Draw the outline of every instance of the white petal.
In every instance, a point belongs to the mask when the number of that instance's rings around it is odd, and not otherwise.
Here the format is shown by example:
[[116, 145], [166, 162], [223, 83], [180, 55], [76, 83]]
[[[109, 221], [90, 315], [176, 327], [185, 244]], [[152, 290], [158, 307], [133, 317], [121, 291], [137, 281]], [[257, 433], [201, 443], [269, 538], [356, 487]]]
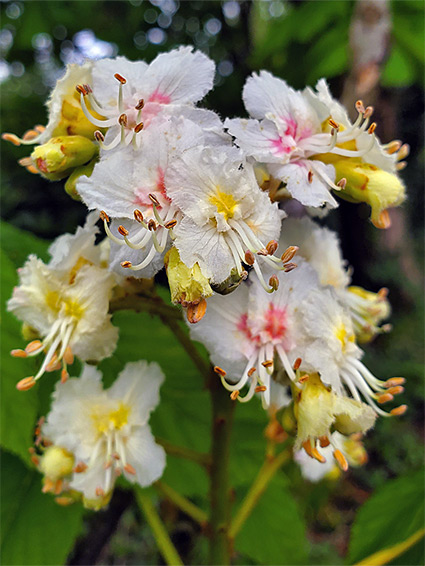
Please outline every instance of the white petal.
[[132, 362], [127, 363], [123, 370], [107, 393], [110, 398], [122, 400], [127, 405], [131, 406], [130, 425], [144, 425], [148, 421], [150, 412], [156, 407], [159, 402], [159, 390], [165, 378], [164, 374], [158, 364], [154, 362], [150, 363], [144, 361]]
[[148, 66], [144, 61], [130, 61], [124, 57], [120, 56], [115, 58], [108, 58], [99, 60], [94, 63], [93, 76], [93, 83], [92, 85], [95, 97], [102, 105], [112, 107], [117, 103], [119, 87], [119, 81], [113, 76], [117, 73], [124, 77], [128, 83], [123, 86], [124, 97], [139, 91], [143, 88], [145, 72]]
[[136, 482], [143, 487], [150, 485], [161, 477], [164, 471], [166, 463], [166, 455], [164, 449], [156, 443], [149, 427], [145, 426], [140, 428], [129, 436], [126, 445], [126, 455], [128, 462], [135, 468], [136, 472], [135, 476], [126, 472], [123, 473], [127, 479], [132, 482]]
[[144, 76], [143, 90], [148, 102], [155, 101], [166, 104], [196, 102], [203, 98], [208, 91], [212, 88], [215, 70], [215, 63], [200, 51], [193, 52], [193, 48], [189, 46], [183, 47], [178, 49], [158, 55], [149, 66]]

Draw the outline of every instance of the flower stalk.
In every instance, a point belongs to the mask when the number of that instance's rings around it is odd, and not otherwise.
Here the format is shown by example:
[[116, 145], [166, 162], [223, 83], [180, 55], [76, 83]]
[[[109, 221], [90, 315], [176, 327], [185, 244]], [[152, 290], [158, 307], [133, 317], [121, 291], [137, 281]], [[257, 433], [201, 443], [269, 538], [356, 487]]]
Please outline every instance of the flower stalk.
[[201, 509], [185, 497], [172, 488], [172, 487], [161, 481], [157, 481], [154, 486], [159, 493], [177, 506], [182, 511], [196, 522], [200, 524], [202, 527], [206, 525], [208, 521], [208, 516], [206, 512]]

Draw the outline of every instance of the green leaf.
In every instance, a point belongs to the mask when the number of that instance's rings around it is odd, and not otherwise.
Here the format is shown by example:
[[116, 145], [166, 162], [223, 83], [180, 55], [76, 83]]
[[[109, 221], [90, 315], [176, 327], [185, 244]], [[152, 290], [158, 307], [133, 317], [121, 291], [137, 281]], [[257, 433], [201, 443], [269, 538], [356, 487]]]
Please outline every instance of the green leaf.
[[309, 546], [305, 533], [305, 526], [300, 514], [296, 503], [291, 494], [284, 476], [281, 474], [273, 480], [236, 538], [235, 547], [239, 552], [261, 564], [289, 565], [308, 564], [307, 553]]
[[[348, 556], [350, 564], [356, 563], [376, 552], [404, 541], [423, 526], [424, 508], [424, 470], [422, 469], [414, 473], [388, 482], [369, 499], [359, 510], [352, 530]], [[413, 549], [409, 551], [411, 561], [395, 561], [390, 564], [420, 564], [424, 562], [423, 551], [423, 545], [418, 545]], [[412, 557], [412, 550], [415, 550], [416, 555]]]
[[38, 238], [29, 232], [21, 230], [12, 225], [2, 221], [0, 225], [1, 237], [1, 247], [7, 256], [15, 266], [17, 268], [22, 267], [26, 260], [29, 254], [34, 254], [44, 261], [48, 260], [48, 256], [47, 249], [50, 242]]
[[64, 563], [81, 529], [83, 510], [81, 506], [77, 504], [67, 507], [62, 507], [55, 503], [52, 496], [43, 494], [41, 490], [41, 475], [25, 468], [17, 458], [6, 452], [2, 454], [2, 506], [1, 515], [2, 523], [1, 560], [3, 565], [55, 565]]
[[396, 45], [392, 50], [389, 58], [384, 68], [381, 78], [382, 85], [388, 87], [399, 87], [408, 86], [415, 80], [415, 69], [411, 60], [411, 59], [400, 46]]
[[1, 392], [1, 415], [0, 419], [2, 432], [1, 437], [1, 445], [5, 448], [18, 455], [25, 461], [29, 461], [28, 449], [33, 443], [33, 431], [38, 409], [38, 401], [36, 389], [24, 392], [16, 390], [16, 384], [20, 379], [34, 374], [35, 366], [35, 361], [32, 359], [12, 358], [9, 352], [15, 348], [20, 348], [25, 344], [20, 332], [21, 324], [11, 313], [7, 312], [5, 301], [11, 296], [13, 287], [17, 281], [16, 268], [4, 253], [0, 251], [2, 300], [1, 311], [1, 337], [0, 352], [2, 363], [2, 376], [0, 384]]

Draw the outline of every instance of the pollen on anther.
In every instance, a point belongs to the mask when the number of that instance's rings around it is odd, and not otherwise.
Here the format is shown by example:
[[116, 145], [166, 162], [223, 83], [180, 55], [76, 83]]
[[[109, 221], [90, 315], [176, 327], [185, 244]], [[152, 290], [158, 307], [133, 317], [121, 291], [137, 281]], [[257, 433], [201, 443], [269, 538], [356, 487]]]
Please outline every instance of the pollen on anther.
[[393, 408], [390, 412], [391, 415], [396, 416], [400, 416], [404, 414], [407, 410], [407, 405], [400, 405], [399, 407]]
[[169, 221], [164, 225], [166, 229], [171, 229], [177, 225], [177, 220], [175, 219], [173, 219]]
[[88, 93], [84, 85], [79, 84], [77, 85], [76, 86], [76, 91], [81, 95], [86, 96]]
[[348, 463], [345, 457], [340, 450], [336, 449], [333, 453], [333, 455], [338, 464], [341, 469], [345, 472], [348, 470]]
[[330, 442], [329, 438], [326, 436], [321, 436], [319, 439], [320, 446], [323, 448], [329, 446]]
[[24, 350], [20, 349], [12, 349], [10, 353], [13, 357], [22, 358], [26, 358], [27, 356], [27, 354]]
[[309, 169], [308, 176], [308, 182], [311, 183], [312, 183], [313, 179], [313, 172], [310, 170]]
[[80, 462], [78, 463], [77, 463], [73, 470], [74, 473], [80, 473], [84, 472], [87, 468], [88, 466], [84, 462]]
[[144, 123], [142, 122], [141, 122], [134, 127], [134, 131], [135, 133], [139, 133], [144, 127]]
[[94, 136], [96, 140], [96, 141], [100, 142], [104, 142], [105, 137], [104, 136], [99, 130], [97, 130], [94, 132]]
[[123, 225], [120, 225], [118, 228], [118, 232], [123, 236], [128, 236], [129, 232]]
[[118, 123], [122, 126], [126, 127], [128, 123], [128, 118], [126, 114], [124, 113], [120, 115], [118, 119]]
[[240, 395], [240, 391], [238, 390], [234, 390], [236, 391], [233, 391], [230, 395], [231, 400], [235, 401], [238, 397]]
[[266, 246], [266, 249], [269, 255], [273, 255], [276, 251], [278, 247], [278, 242], [275, 240], [270, 240]]
[[124, 261], [120, 263], [121, 267], [126, 268], [131, 268], [132, 264], [132, 262], [127, 260], [125, 261]]
[[299, 248], [296, 246], [289, 246], [282, 255], [281, 258], [282, 262], [285, 263], [291, 261], [297, 252]]
[[296, 268], [297, 266], [297, 264], [293, 263], [286, 263], [284, 266], [284, 270], [285, 272], [289, 272]]
[[30, 354], [34, 352], [42, 347], [42, 342], [39, 340], [35, 340], [31, 342], [26, 346], [25, 351], [28, 354]]
[[358, 100], [357, 102], [356, 100], [355, 106], [358, 112], [364, 114], [365, 110], [365, 108], [362, 100]]
[[343, 190], [345, 189], [347, 182], [346, 178], [342, 178], [337, 182], [337, 186], [341, 188]]
[[244, 259], [246, 264], [252, 266], [255, 262], [255, 257], [252, 251], [251, 250], [247, 250], [245, 253]]
[[227, 372], [220, 367], [218, 366], [214, 366], [214, 372], [218, 374], [219, 376], [224, 377], [227, 375]]
[[267, 389], [267, 387], [263, 385], [259, 385], [261, 386], [257, 386], [255, 387], [255, 391], [256, 393], [265, 392]]
[[262, 366], [266, 367], [267, 368], [274, 366], [273, 365], [273, 360], [266, 360], [262, 362]]
[[384, 385], [387, 388], [389, 388], [404, 384], [406, 380], [402, 377], [394, 377], [387, 380]]
[[256, 367], [251, 367], [247, 373], [248, 376], [251, 377], [252, 377], [252, 376], [255, 372], [256, 371]]
[[140, 110], [143, 109], [144, 105], [144, 99], [140, 99], [138, 103], [135, 107], [136, 110]]
[[25, 391], [30, 389], [34, 386], [36, 382], [33, 376], [31, 376], [21, 380], [17, 383], [16, 388], [20, 391]]
[[160, 206], [160, 204], [157, 198], [154, 194], [150, 193], [148, 196], [152, 203], [156, 206]]
[[60, 380], [62, 384], [66, 382], [68, 379], [69, 378], [69, 374], [65, 368], [63, 368], [61, 372], [61, 380]]
[[99, 214], [100, 215], [100, 219], [107, 222], [110, 222], [110, 218], [109, 217], [106, 213], [105, 211], [101, 210]]
[[137, 209], [135, 209], [134, 212], [134, 217], [136, 221], [140, 223], [143, 222], [143, 215], [141, 211]]
[[279, 280], [276, 274], [273, 274], [269, 279], [269, 284], [271, 288], [276, 292], [279, 287]]
[[298, 370], [301, 365], [302, 361], [302, 360], [299, 356], [295, 361], [293, 365], [293, 370], [296, 371]]
[[156, 231], [157, 227], [157, 226], [156, 222], [152, 219], [150, 219], [148, 223], [148, 229], [151, 231]]
[[122, 84], [126, 84], [127, 81], [126, 80], [123, 76], [118, 73], [115, 73], [114, 75], [114, 79], [115, 78]]
[[304, 383], [309, 379], [309, 374], [304, 374], [306, 375], [301, 376], [298, 381], [298, 382], [303, 384]]
[[369, 135], [370, 134], [373, 134], [375, 131], [377, 126], [376, 122], [373, 122], [370, 126], [368, 130]]
[[332, 127], [332, 128], [337, 129], [339, 129], [339, 125], [336, 121], [331, 118], [330, 117], [328, 121], [329, 123]]
[[381, 394], [383, 395], [378, 396], [377, 401], [379, 404], [383, 404], [393, 400], [394, 398], [392, 394], [388, 393]]

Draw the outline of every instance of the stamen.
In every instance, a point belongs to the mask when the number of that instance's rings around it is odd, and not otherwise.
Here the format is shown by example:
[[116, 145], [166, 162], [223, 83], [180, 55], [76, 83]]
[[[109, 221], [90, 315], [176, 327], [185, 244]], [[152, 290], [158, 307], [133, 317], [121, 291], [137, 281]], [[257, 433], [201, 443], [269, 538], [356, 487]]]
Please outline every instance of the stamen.
[[377, 397], [377, 401], [379, 404], [383, 404], [391, 401], [394, 399], [393, 395], [389, 393], [385, 393]]
[[404, 387], [400, 386], [392, 386], [394, 387], [390, 387], [387, 392], [392, 395], [396, 395], [400, 394], [404, 391]]
[[333, 453], [333, 455], [339, 466], [342, 470], [342, 471], [346, 472], [348, 469], [348, 463], [345, 457], [339, 449], [336, 449]]
[[26, 354], [29, 355], [37, 351], [38, 351], [43, 347], [43, 343], [39, 340], [34, 340], [27, 345], [25, 349]]
[[282, 262], [285, 263], [291, 261], [299, 249], [298, 246], [289, 246], [282, 255], [281, 258]]
[[110, 218], [109, 217], [106, 213], [105, 211], [101, 210], [100, 213], [100, 219], [104, 221], [105, 222], [110, 222]]
[[410, 146], [407, 144], [403, 144], [399, 151], [398, 152], [397, 156], [398, 160], [401, 160], [405, 158], [409, 155], [410, 151]]
[[244, 260], [246, 264], [252, 266], [255, 262], [255, 257], [251, 250], [247, 250], [245, 253]]
[[164, 227], [167, 229], [171, 229], [177, 225], [177, 221], [176, 219], [172, 219], [164, 224]]
[[121, 267], [126, 268], [130, 268], [132, 267], [132, 263], [130, 261], [126, 260], [127, 261], [124, 261], [120, 263]]
[[301, 365], [302, 361], [302, 358], [298, 357], [295, 361], [293, 365], [293, 370], [296, 371], [298, 370]]
[[72, 365], [74, 360], [74, 356], [72, 350], [70, 346], [67, 346], [64, 353], [63, 358], [64, 362], [68, 365]]
[[337, 130], [338, 130], [340, 126], [339, 125], [336, 121], [331, 118], [329, 118], [328, 122], [331, 126], [333, 128]]
[[150, 219], [147, 224], [148, 230], [152, 231], [156, 231], [157, 229], [157, 225], [155, 221], [156, 220]]
[[384, 383], [384, 387], [388, 388], [404, 384], [406, 380], [402, 377], [394, 377], [389, 379]]
[[60, 380], [63, 385], [66, 381], [67, 381], [69, 377], [69, 373], [67, 372], [66, 368], [63, 368], [61, 374], [61, 380]]
[[308, 175], [308, 182], [311, 183], [312, 183], [313, 179], [313, 174], [312, 170], [309, 170]]
[[274, 255], [274, 254], [278, 247], [278, 243], [276, 240], [272, 240], [267, 243], [266, 248], [268, 255]]
[[289, 272], [296, 268], [297, 266], [297, 264], [293, 263], [286, 263], [284, 266], [284, 270], [285, 272]]
[[266, 360], [262, 362], [262, 366], [266, 367], [264, 368], [269, 368], [273, 366], [273, 360]]
[[9, 353], [14, 357], [21, 358], [25, 358], [27, 357], [27, 353], [24, 350], [20, 349], [14, 349]]
[[134, 467], [130, 464], [128, 463], [124, 466], [124, 470], [128, 473], [132, 475], [136, 475], [136, 471]]
[[359, 113], [364, 114], [365, 112], [365, 108], [362, 100], [357, 100], [355, 104], [356, 109]]
[[136, 134], [140, 132], [144, 127], [144, 123], [142, 122], [141, 122], [135, 126], [134, 131]]
[[118, 121], [118, 123], [125, 128], [126, 127], [127, 127], [128, 122], [128, 118], [126, 114], [124, 113], [123, 113], [119, 116]]
[[263, 385], [260, 385], [255, 387], [255, 392], [258, 393], [265, 392], [267, 389], [267, 387]]
[[256, 371], [256, 367], [251, 367], [247, 373], [248, 377], [252, 377], [252, 376]]
[[20, 146], [22, 142], [15, 134], [7, 133], [3, 133], [1, 137], [6, 141], [10, 142], [14, 145], [16, 146]]
[[154, 194], [151, 193], [148, 195], [150, 200], [152, 201], [153, 205], [157, 206], [158, 208], [160, 205], [160, 204], [157, 198]]
[[345, 188], [347, 183], [347, 179], [345, 178], [341, 178], [337, 183], [337, 187], [341, 188], [343, 191]]
[[234, 390], [236, 391], [232, 391], [230, 395], [231, 400], [234, 401], [239, 397], [240, 393], [240, 391], [238, 390]]
[[319, 442], [321, 447], [324, 448], [330, 445], [330, 441], [328, 437], [326, 436], [322, 436], [320, 437], [319, 438]]
[[402, 146], [402, 145], [401, 141], [397, 140], [393, 140], [392, 142], [388, 143], [385, 147], [387, 153], [391, 155], [399, 151]]
[[88, 467], [84, 462], [81, 462], [77, 463], [73, 470], [74, 473], [81, 473], [85, 471]]
[[273, 274], [269, 279], [269, 284], [271, 288], [275, 291], [277, 291], [279, 287], [279, 280], [276, 274]]
[[373, 134], [376, 129], [377, 125], [374, 121], [370, 126], [368, 130], [368, 132], [369, 134]]
[[142, 223], [144, 219], [141, 211], [137, 209], [135, 209], [134, 212], [134, 217], [137, 222]]
[[145, 102], [144, 104], [144, 99], [140, 99], [138, 103], [135, 107], [136, 110], [142, 110], [144, 106]]
[[397, 163], [396, 166], [395, 165], [397, 171], [400, 171], [406, 168], [407, 164], [407, 162], [405, 161], [401, 161]]
[[195, 324], [201, 320], [204, 316], [207, 308], [207, 303], [205, 299], [201, 299], [201, 301], [197, 304], [192, 303], [188, 306], [187, 311], [187, 319], [191, 324]]
[[400, 416], [404, 414], [407, 410], [407, 405], [402, 405], [400, 406], [395, 408], [390, 411], [390, 414], [394, 416]]
[[97, 129], [94, 133], [94, 136], [97, 142], [98, 141], [99, 143], [103, 143], [105, 139], [104, 135], [98, 130]]
[[129, 232], [124, 226], [120, 225], [118, 228], [118, 232], [123, 236], [128, 236]]
[[308, 382], [309, 376], [310, 378], [309, 374], [306, 374], [302, 376], [298, 379], [298, 382], [302, 384], [306, 382], [307, 380]]
[[114, 76], [122, 85], [127, 83], [126, 79], [123, 76], [118, 73], [115, 73]]
[[34, 376], [30, 376], [21, 380], [17, 383], [16, 388], [20, 391], [26, 391], [30, 389], [34, 386], [36, 382]]
[[227, 372], [218, 366], [214, 366], [214, 372], [218, 374], [219, 376], [224, 377], [227, 375]]
[[86, 89], [85, 85], [78, 84], [75, 88], [78, 93], [83, 96], [87, 96], [88, 92]]

